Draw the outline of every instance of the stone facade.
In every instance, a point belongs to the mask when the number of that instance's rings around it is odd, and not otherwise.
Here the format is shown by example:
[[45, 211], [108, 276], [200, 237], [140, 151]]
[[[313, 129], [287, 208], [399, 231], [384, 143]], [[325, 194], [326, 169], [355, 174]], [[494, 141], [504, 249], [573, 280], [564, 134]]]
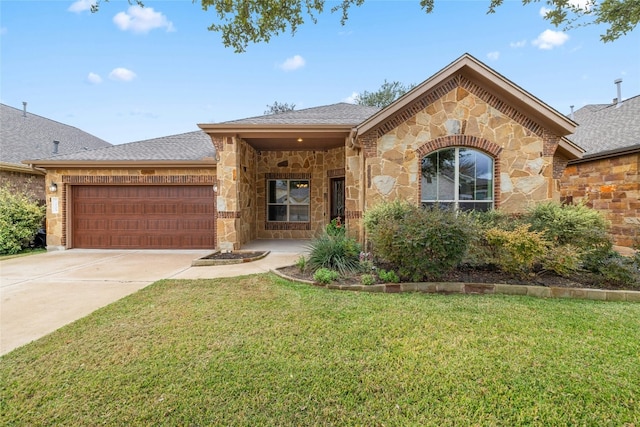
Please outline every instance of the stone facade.
[[[219, 247], [223, 250], [234, 250], [254, 239], [309, 239], [318, 234], [328, 224], [329, 210], [328, 192], [329, 178], [344, 175], [344, 148], [325, 150], [256, 150], [242, 139], [230, 137], [213, 139], [220, 158], [217, 177], [218, 193], [217, 199], [218, 213], [217, 227]], [[267, 183], [268, 179], [308, 179], [310, 183], [310, 222], [267, 222]]]
[[489, 155], [494, 161], [494, 207], [509, 212], [520, 212], [536, 202], [560, 199], [559, 174], [553, 170], [562, 168], [561, 157], [553, 157], [560, 138], [462, 76], [454, 76], [394, 116], [359, 137], [357, 143], [363, 150], [347, 149], [347, 216], [349, 229], [359, 237], [362, 233], [361, 217], [367, 209], [381, 202], [400, 199], [416, 204], [420, 202], [421, 173], [420, 166], [423, 157], [436, 150], [449, 147], [472, 147]]
[[[71, 241], [69, 221], [70, 215], [68, 211], [70, 194], [70, 187], [74, 185], [129, 185], [135, 184], [150, 185], [168, 185], [173, 184], [190, 185], [214, 185], [216, 171], [215, 167], [209, 168], [154, 168], [142, 168], [138, 166], [130, 168], [82, 168], [48, 169], [45, 184], [47, 189], [51, 183], [56, 183], [58, 188], [56, 193], [47, 193], [47, 245], [49, 250], [68, 248]], [[57, 200], [58, 213], [52, 213], [53, 205], [52, 198]]]
[[610, 233], [616, 245], [631, 247], [640, 235], [640, 181], [639, 172], [640, 154], [634, 153], [612, 157], [581, 162], [567, 166], [561, 181], [561, 193], [564, 201], [574, 203], [586, 200], [587, 205], [602, 212], [611, 224]]

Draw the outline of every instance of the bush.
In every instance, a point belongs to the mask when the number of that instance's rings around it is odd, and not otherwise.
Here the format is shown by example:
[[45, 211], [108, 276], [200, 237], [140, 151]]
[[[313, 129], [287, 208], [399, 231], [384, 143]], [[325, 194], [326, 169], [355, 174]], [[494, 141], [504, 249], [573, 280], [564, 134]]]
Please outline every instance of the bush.
[[376, 276], [372, 274], [363, 274], [361, 277], [361, 283], [364, 285], [368, 286], [372, 285], [376, 283]]
[[557, 246], [570, 244], [582, 248], [590, 248], [608, 244], [610, 240], [607, 234], [608, 223], [601, 213], [588, 207], [583, 203], [575, 205], [563, 205], [553, 202], [539, 203], [529, 210], [524, 218], [531, 225], [530, 230], [542, 232], [547, 240]]
[[353, 239], [340, 234], [333, 236], [324, 233], [310, 243], [309, 248], [310, 254], [307, 263], [313, 272], [321, 268], [326, 268], [338, 271], [342, 274], [346, 274], [360, 270], [360, 263], [359, 258], [361, 250], [360, 245]]
[[553, 272], [561, 276], [568, 276], [576, 271], [580, 269], [580, 265], [581, 251], [576, 247], [572, 245], [564, 245], [562, 246], [554, 246], [549, 248], [542, 261], [542, 266], [545, 270]]
[[495, 260], [496, 264], [504, 271], [511, 274], [515, 274], [523, 277], [532, 273], [534, 266], [542, 261], [549, 244], [544, 238], [542, 232], [530, 231], [525, 223], [512, 231], [501, 230], [496, 228], [491, 229], [486, 232], [486, 238], [488, 243], [493, 249], [496, 255]]
[[307, 258], [306, 260], [305, 256], [301, 255], [297, 260], [295, 265], [296, 265], [301, 273], [305, 271], [307, 266]]
[[335, 271], [331, 270], [327, 268], [320, 268], [316, 270], [313, 276], [314, 281], [324, 284], [328, 284], [338, 279], [339, 277], [339, 273]]
[[426, 278], [437, 278], [449, 271], [461, 261], [466, 251], [469, 237], [469, 222], [465, 214], [437, 208], [426, 209], [403, 202], [392, 202], [378, 206], [365, 214], [364, 222], [376, 255], [396, 268], [400, 275], [414, 281], [418, 281]]
[[378, 276], [383, 282], [388, 283], [398, 283], [400, 280], [397, 274], [392, 270], [387, 271], [387, 270], [382, 269], [378, 271]]
[[43, 222], [45, 214], [45, 207], [40, 205], [28, 194], [15, 191], [5, 184], [0, 189], [0, 254], [13, 254], [17, 253], [22, 249], [28, 246], [33, 239]]
[[346, 230], [341, 221], [341, 217], [338, 217], [334, 219], [326, 226], [326, 233], [330, 236], [344, 236], [346, 232]]

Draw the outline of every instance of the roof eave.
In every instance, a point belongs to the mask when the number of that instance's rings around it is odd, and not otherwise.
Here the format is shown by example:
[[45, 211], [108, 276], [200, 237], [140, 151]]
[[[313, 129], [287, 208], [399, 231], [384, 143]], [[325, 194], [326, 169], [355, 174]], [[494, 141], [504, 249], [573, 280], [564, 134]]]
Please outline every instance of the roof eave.
[[585, 152], [585, 150], [565, 137], [560, 140], [557, 150], [570, 161], [582, 158]]
[[636, 145], [592, 154], [587, 154], [577, 159], [573, 159], [569, 161], [569, 164], [574, 164], [616, 157], [633, 154], [640, 154], [640, 144]]
[[76, 168], [99, 168], [120, 167], [124, 168], [147, 167], [156, 167], [163, 168], [176, 167], [180, 168], [191, 167], [216, 166], [217, 162], [213, 157], [201, 160], [113, 160], [109, 161], [103, 160], [25, 160], [21, 163], [47, 169]]
[[444, 68], [384, 109], [373, 115], [358, 126], [358, 133], [363, 134], [370, 130], [386, 119], [392, 116], [456, 73], [460, 73], [488, 85], [495, 91], [500, 93], [505, 100], [526, 111], [538, 120], [544, 123], [561, 136], [568, 135], [575, 132], [577, 123], [560, 113], [474, 58], [470, 54], [465, 54]]
[[11, 172], [16, 172], [37, 175], [43, 175], [44, 172], [34, 169], [28, 165], [21, 165], [12, 163], [4, 162], [0, 162], [0, 170], [3, 170]]

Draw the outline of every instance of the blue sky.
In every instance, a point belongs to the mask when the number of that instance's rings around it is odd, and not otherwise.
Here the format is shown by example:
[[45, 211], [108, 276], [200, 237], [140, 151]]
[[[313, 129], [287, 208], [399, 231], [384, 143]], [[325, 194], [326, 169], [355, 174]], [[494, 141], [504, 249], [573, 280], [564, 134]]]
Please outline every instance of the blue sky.
[[[433, 14], [422, 13], [417, 1], [366, 1], [364, 6], [351, 8], [348, 23], [341, 27], [338, 14], [323, 13], [317, 24], [305, 23], [293, 37], [288, 33], [273, 38], [268, 44], [249, 45], [246, 52], [239, 54], [223, 46], [219, 35], [206, 29], [217, 18], [213, 12], [204, 12], [198, 2], [146, 0], [144, 11], [121, 0], [102, 2], [99, 13], [89, 13], [86, 1], [50, 1], [0, 0], [0, 102], [21, 109], [25, 100], [31, 112], [79, 128], [115, 144], [153, 138], [197, 130], [197, 123], [218, 122], [260, 115], [275, 101], [295, 104], [297, 109], [348, 101], [357, 92], [377, 90], [385, 80], [408, 84], [421, 82], [467, 52], [562, 113], [569, 114], [571, 104], [577, 109], [589, 103], [609, 103], [616, 95], [615, 79], [622, 78], [622, 98], [640, 95], [640, 29], [610, 44], [599, 40], [604, 27], [589, 26], [564, 32], [541, 18], [541, 2], [523, 6], [520, 1], [507, 0], [494, 14], [485, 14], [490, 0], [462, 1], [437, 0]], [[338, 3], [327, 2], [327, 9]]]

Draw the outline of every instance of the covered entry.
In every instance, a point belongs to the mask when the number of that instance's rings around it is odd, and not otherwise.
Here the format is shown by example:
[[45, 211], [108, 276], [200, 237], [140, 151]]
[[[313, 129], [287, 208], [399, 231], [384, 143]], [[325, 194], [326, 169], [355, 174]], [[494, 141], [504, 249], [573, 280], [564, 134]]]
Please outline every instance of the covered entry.
[[215, 212], [215, 197], [211, 186], [195, 185], [79, 185], [71, 187], [71, 247], [80, 248], [137, 249], [212, 249], [216, 247], [215, 229], [216, 217]]

